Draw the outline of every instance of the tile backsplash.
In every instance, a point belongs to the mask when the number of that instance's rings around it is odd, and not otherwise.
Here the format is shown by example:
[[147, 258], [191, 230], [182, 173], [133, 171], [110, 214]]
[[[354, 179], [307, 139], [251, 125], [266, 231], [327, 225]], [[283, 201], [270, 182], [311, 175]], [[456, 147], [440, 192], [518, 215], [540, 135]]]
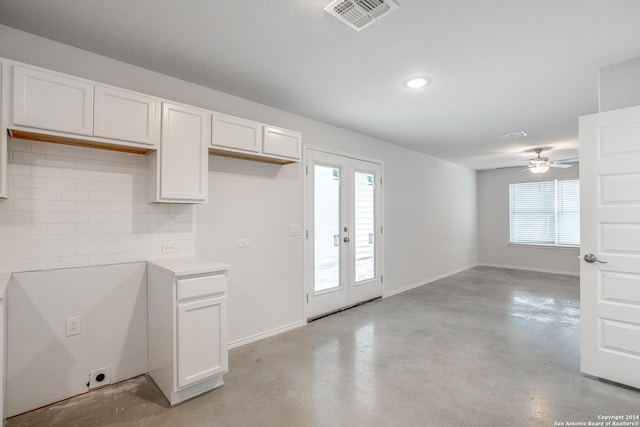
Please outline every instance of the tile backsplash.
[[[146, 175], [146, 156], [89, 148], [29, 141], [9, 138], [8, 199], [0, 201], [0, 271], [23, 271], [110, 264], [195, 255], [195, 210], [192, 204], [152, 204], [147, 202]], [[175, 252], [162, 251], [164, 245], [166, 249], [174, 245]]]

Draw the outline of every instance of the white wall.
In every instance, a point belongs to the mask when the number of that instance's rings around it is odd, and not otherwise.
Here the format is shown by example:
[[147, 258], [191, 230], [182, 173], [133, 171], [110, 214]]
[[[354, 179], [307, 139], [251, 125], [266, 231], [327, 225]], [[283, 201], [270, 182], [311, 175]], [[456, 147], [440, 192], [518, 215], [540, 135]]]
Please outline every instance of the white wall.
[[[509, 184], [523, 182], [535, 182], [539, 177], [527, 171], [521, 172], [521, 167], [495, 170], [484, 170], [478, 172], [478, 229], [479, 261], [482, 265], [579, 275], [579, 250], [571, 248], [556, 248], [509, 244]], [[573, 167], [564, 169], [552, 168], [539, 179], [548, 181], [555, 179], [579, 179], [579, 168], [576, 162]]]
[[603, 112], [623, 108], [640, 105], [640, 58], [636, 58], [631, 60], [600, 68], [599, 73], [599, 111]]
[[[474, 265], [477, 261], [477, 225], [476, 172], [471, 170], [362, 135], [106, 58], [0, 25], [0, 56], [193, 105], [303, 132], [304, 144], [330, 148], [383, 161], [385, 176], [385, 275], [384, 292], [387, 296]], [[288, 225], [304, 223], [302, 164], [281, 166], [209, 156], [209, 204], [195, 207], [195, 242], [198, 255], [213, 257], [232, 266], [229, 279], [229, 307], [230, 341], [238, 343], [302, 324], [304, 320], [303, 291], [303, 241], [301, 237], [288, 237]], [[10, 296], [9, 301], [10, 310], [25, 310], [25, 318], [39, 318], [38, 312]], [[59, 295], [70, 297], [76, 292], [62, 279], [51, 282]], [[249, 248], [237, 249], [237, 237], [249, 237], [252, 243]], [[32, 327], [41, 328], [58, 320], [51, 319], [32, 323]], [[0, 207], [0, 224], [15, 226], [5, 215]], [[87, 357], [79, 347], [70, 355], [81, 360]], [[83, 294], [90, 308], [98, 302]], [[15, 375], [17, 367], [10, 362], [9, 375]], [[33, 203], [45, 202], [36, 191]], [[8, 346], [20, 345], [10, 335]], [[91, 267], [80, 267], [81, 275], [91, 271]], [[58, 364], [45, 362], [49, 369], [58, 369]], [[105, 160], [102, 154], [92, 152], [100, 161]], [[10, 170], [23, 166], [13, 163]], [[75, 206], [71, 213], [80, 213]], [[136, 174], [145, 173], [138, 168]]]
[[[8, 288], [9, 308], [8, 312], [7, 381], [6, 416], [12, 416], [87, 391], [90, 370], [111, 366], [111, 381], [115, 383], [147, 372], [147, 359], [146, 263], [131, 263], [118, 265], [19, 273], [14, 274]], [[66, 317], [81, 316], [81, 334], [66, 338]]]

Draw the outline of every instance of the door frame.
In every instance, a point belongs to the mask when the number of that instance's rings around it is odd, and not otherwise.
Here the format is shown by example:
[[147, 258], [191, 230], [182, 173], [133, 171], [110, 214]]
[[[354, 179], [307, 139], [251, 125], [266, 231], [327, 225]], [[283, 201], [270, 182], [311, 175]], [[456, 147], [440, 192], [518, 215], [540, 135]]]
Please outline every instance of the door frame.
[[308, 323], [308, 310], [307, 295], [309, 288], [308, 277], [314, 266], [310, 264], [310, 258], [309, 237], [311, 221], [309, 213], [308, 187], [309, 171], [308, 159], [310, 150], [327, 154], [340, 156], [356, 160], [377, 164], [380, 169], [379, 214], [379, 224], [382, 231], [379, 239], [378, 255], [381, 261], [379, 271], [382, 287], [382, 297], [385, 288], [384, 279], [384, 235], [384, 161], [381, 160], [355, 154], [313, 145], [305, 145], [302, 158], [303, 167], [302, 171], [303, 177], [303, 200], [304, 220], [303, 227], [304, 231], [303, 236], [304, 243], [303, 252], [304, 263], [303, 272], [303, 308], [304, 321]]

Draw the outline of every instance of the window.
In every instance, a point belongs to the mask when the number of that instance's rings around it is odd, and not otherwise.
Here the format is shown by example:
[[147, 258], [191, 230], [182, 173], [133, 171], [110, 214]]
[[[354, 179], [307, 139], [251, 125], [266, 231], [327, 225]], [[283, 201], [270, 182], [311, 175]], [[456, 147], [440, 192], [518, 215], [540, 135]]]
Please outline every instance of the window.
[[580, 246], [580, 199], [579, 180], [552, 181], [509, 184], [510, 208], [510, 242], [518, 244], [529, 244], [559, 246]]

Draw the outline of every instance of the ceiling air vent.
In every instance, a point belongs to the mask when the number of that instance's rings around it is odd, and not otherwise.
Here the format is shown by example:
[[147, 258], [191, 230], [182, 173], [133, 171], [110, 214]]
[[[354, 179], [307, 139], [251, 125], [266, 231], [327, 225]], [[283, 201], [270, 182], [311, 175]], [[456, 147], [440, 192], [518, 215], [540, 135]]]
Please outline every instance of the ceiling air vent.
[[325, 8], [327, 12], [357, 31], [359, 31], [391, 12], [398, 8], [398, 4], [393, 0], [335, 0]]

